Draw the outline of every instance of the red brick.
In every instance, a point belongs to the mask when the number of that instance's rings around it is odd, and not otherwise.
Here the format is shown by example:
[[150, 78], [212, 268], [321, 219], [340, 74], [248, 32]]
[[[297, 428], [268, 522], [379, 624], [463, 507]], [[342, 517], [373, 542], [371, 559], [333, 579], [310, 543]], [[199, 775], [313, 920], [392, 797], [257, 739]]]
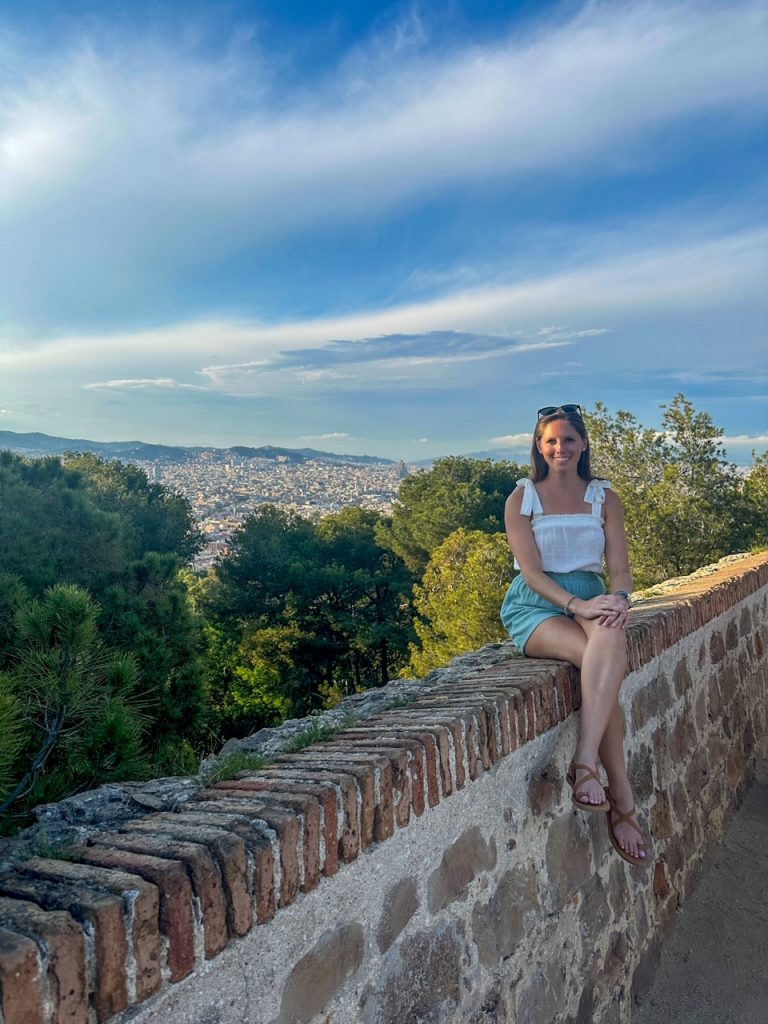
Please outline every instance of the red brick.
[[311, 775], [315, 770], [340, 771], [352, 776], [356, 781], [360, 796], [359, 821], [360, 849], [366, 850], [374, 840], [376, 803], [375, 794], [375, 769], [362, 757], [355, 757], [353, 753], [337, 752], [330, 750], [322, 751], [319, 746], [307, 749], [296, 755], [285, 754], [276, 758], [276, 766], [308, 767]]
[[242, 815], [201, 810], [199, 804], [184, 804], [178, 809], [189, 820], [224, 828], [238, 835], [244, 840], [250, 859], [249, 873], [252, 877], [252, 891], [251, 895], [256, 921], [260, 924], [274, 917], [276, 910], [276, 896], [275, 857], [270, 830]]
[[302, 825], [301, 816], [294, 811], [270, 805], [245, 793], [231, 794], [211, 789], [206, 791], [205, 798], [199, 793], [196, 802], [199, 811], [239, 814], [254, 822], [261, 822], [276, 834], [280, 867], [280, 889], [278, 903], [280, 907], [288, 905], [294, 901], [300, 889], [302, 860], [300, 856]]
[[[440, 788], [438, 754], [438, 747], [434, 737], [431, 733], [425, 730], [418, 730], [404, 734], [418, 742], [423, 750], [423, 763], [425, 767], [426, 796], [428, 805], [434, 808], [440, 801]], [[414, 747], [414, 756], [418, 751]]]
[[66, 911], [45, 911], [32, 902], [0, 898], [0, 919], [6, 927], [33, 939], [44, 950], [47, 963], [47, 991], [52, 1004], [52, 1024], [88, 1024], [88, 991], [86, 977], [86, 945], [83, 930]]
[[400, 723], [406, 722], [409, 728], [412, 723], [422, 730], [427, 730], [435, 737], [439, 756], [439, 765], [443, 796], [449, 796], [457, 789], [463, 788], [464, 783], [463, 764], [463, 724], [458, 718], [438, 717], [421, 707], [410, 709], [397, 709], [375, 726], [389, 731], [401, 728]]
[[92, 968], [95, 980], [94, 1005], [98, 1021], [103, 1021], [128, 1006], [128, 981], [127, 974], [128, 942], [122, 899], [105, 891], [71, 882], [49, 882], [23, 870], [23, 866], [15, 872], [0, 879], [0, 893], [17, 898], [30, 900], [49, 910], [66, 910], [93, 935], [93, 955]]
[[159, 835], [167, 835], [173, 839], [204, 844], [213, 856], [220, 871], [224, 891], [228, 933], [235, 937], [249, 933], [253, 923], [252, 905], [248, 882], [248, 867], [245, 843], [241, 837], [224, 829], [191, 822], [182, 814], [167, 812], [155, 814], [150, 818], [133, 822], [127, 827], [129, 831]]
[[[356, 750], [353, 745], [341, 741], [321, 745], [341, 754], [345, 760], [359, 767], [365, 774], [360, 779], [363, 796], [363, 811], [360, 822], [370, 823], [370, 831], [366, 828], [360, 832], [372, 841], [380, 841], [392, 835], [394, 830], [392, 798], [392, 770], [389, 760], [379, 751], [364, 752]], [[308, 750], [308, 757], [315, 748], [311, 747]]]
[[138, 875], [157, 886], [160, 898], [159, 920], [160, 930], [168, 942], [167, 961], [170, 980], [176, 983], [192, 971], [195, 961], [194, 938], [194, 918], [192, 908], [192, 888], [184, 865], [179, 861], [165, 860], [160, 857], [120, 850], [92, 846], [78, 851], [78, 858], [85, 862], [107, 868], [114, 868]]
[[323, 874], [330, 877], [338, 871], [339, 861], [338, 835], [339, 823], [339, 801], [336, 787], [328, 783], [315, 784], [298, 781], [288, 776], [278, 779], [272, 777], [264, 778], [260, 773], [242, 772], [232, 782], [246, 781], [254, 791], [272, 792], [277, 796], [284, 794], [309, 794], [317, 800], [322, 810], [323, 857], [321, 857]]
[[95, 887], [122, 898], [130, 954], [134, 963], [133, 977], [135, 992], [129, 991], [129, 999], [142, 1001], [155, 992], [161, 984], [161, 943], [159, 929], [159, 894], [157, 888], [140, 877], [116, 870], [89, 865], [37, 858], [25, 862], [25, 870], [40, 878], [54, 882], [71, 882]]
[[[301, 880], [301, 891], [308, 892], [315, 888], [320, 881], [321, 861], [321, 837], [322, 817], [320, 802], [308, 794], [291, 793], [287, 792], [283, 794], [261, 790], [258, 797], [269, 806], [294, 810], [299, 813], [302, 826], [303, 870]], [[223, 782], [211, 787], [212, 790], [233, 793], [249, 791], [249, 787], [235, 780]], [[193, 809], [193, 805], [189, 805], [183, 809], [187, 813]], [[200, 799], [205, 799], [207, 791], [200, 793]], [[257, 791], [250, 787], [251, 794]]]
[[290, 778], [302, 783], [327, 783], [337, 788], [341, 799], [340, 832], [338, 847], [340, 861], [347, 863], [357, 858], [360, 852], [360, 831], [358, 805], [358, 787], [356, 779], [348, 773], [327, 770], [309, 765], [304, 761], [298, 765], [284, 764], [278, 768], [264, 769], [259, 772], [260, 778], [280, 780]]
[[43, 976], [38, 948], [34, 941], [24, 936], [0, 927], [0, 1007], [4, 1024], [47, 1024], [48, 1016], [44, 1009]]
[[206, 959], [210, 959], [223, 950], [227, 943], [226, 909], [220, 873], [213, 857], [208, 849], [202, 844], [172, 840], [161, 835], [150, 835], [137, 830], [101, 834], [92, 840], [94, 847], [125, 850], [182, 862], [185, 866], [195, 895], [199, 901], [203, 931], [203, 942]]

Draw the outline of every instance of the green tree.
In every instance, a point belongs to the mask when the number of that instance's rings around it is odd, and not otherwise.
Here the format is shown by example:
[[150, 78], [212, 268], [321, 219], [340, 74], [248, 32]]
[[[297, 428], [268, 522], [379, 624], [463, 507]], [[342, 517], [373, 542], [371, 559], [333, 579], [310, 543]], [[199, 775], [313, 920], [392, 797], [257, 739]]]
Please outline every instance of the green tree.
[[753, 464], [743, 486], [743, 495], [745, 506], [745, 516], [749, 524], [749, 542], [746, 546], [762, 548], [768, 546], [768, 450], [758, 457], [753, 451]]
[[0, 455], [0, 577], [15, 579], [14, 586], [0, 591], [0, 668], [8, 657], [20, 586], [26, 594], [39, 598], [50, 586], [65, 582], [86, 588], [100, 608], [98, 623], [101, 641], [114, 649], [132, 652], [140, 668], [142, 688], [146, 691], [147, 713], [154, 717], [154, 751], [159, 773], [178, 761], [177, 753], [190, 741], [201, 740], [207, 704], [201, 655], [203, 643], [200, 623], [190, 608], [181, 568], [199, 542], [187, 501], [150, 482], [137, 467], [106, 463], [94, 456], [71, 457], [65, 466], [59, 459], [27, 460], [4, 451]]
[[130, 651], [137, 664], [145, 711], [153, 720], [152, 743], [158, 771], [169, 770], [174, 764], [180, 745], [201, 741], [207, 724], [208, 698], [205, 686], [204, 639], [201, 621], [191, 605], [185, 585], [178, 571], [178, 560], [175, 555], [151, 552], [125, 566], [119, 582], [103, 591], [99, 623], [103, 640], [114, 649]]
[[406, 661], [412, 614], [410, 599], [411, 577], [400, 559], [376, 541], [377, 513], [351, 508], [325, 518], [317, 526], [300, 516], [268, 505], [255, 512], [232, 537], [229, 556], [221, 560], [199, 597], [209, 620], [213, 654], [209, 686], [225, 730], [239, 728], [235, 716], [240, 710], [240, 728], [273, 723], [274, 715], [289, 709], [295, 715], [338, 700], [345, 694], [387, 681]]
[[415, 575], [422, 575], [432, 553], [452, 532], [461, 527], [491, 533], [504, 529], [503, 516], [505, 500], [514, 488], [517, 480], [528, 475], [528, 468], [509, 461], [498, 462], [461, 457], [447, 457], [436, 461], [432, 469], [409, 476], [401, 484], [397, 502], [391, 521], [381, 523], [378, 532], [379, 541], [398, 555]]
[[508, 639], [499, 617], [502, 600], [514, 574], [511, 555], [505, 534], [470, 531], [460, 528], [451, 534], [433, 553], [421, 583], [415, 586], [415, 604], [420, 617], [414, 624], [421, 646], [412, 645], [409, 671], [418, 676], [448, 664], [456, 656], [478, 648], [488, 643]]
[[723, 431], [715, 426], [709, 414], [699, 411], [680, 393], [664, 407], [661, 431], [641, 427], [631, 413], [620, 411], [613, 417], [600, 402], [586, 418], [590, 437], [593, 470], [611, 481], [624, 502], [631, 561], [637, 586], [646, 586], [671, 577], [686, 574], [746, 545], [743, 488], [734, 466], [727, 462], [721, 440]]
[[148, 552], [171, 553], [183, 563], [188, 561], [202, 548], [202, 534], [194, 521], [188, 500], [159, 483], [151, 482], [144, 471], [135, 465], [123, 463], [117, 460], [107, 461], [91, 453], [67, 454], [63, 462], [65, 468], [75, 471], [84, 481], [95, 504], [102, 510], [119, 514], [130, 521], [131, 556], [139, 558]]
[[4, 450], [0, 455], [0, 572], [18, 576], [34, 595], [38, 596], [52, 584], [65, 581], [75, 583], [97, 593], [118, 577], [125, 563], [129, 524], [119, 513], [98, 509], [79, 473], [64, 468], [58, 459], [51, 458], [29, 461]]
[[99, 639], [97, 621], [98, 609], [87, 593], [77, 586], [62, 584], [49, 589], [42, 597], [21, 608], [16, 615], [16, 643], [10, 665], [0, 675], [0, 706], [10, 727], [0, 733], [0, 761], [5, 767], [5, 780], [0, 802], [0, 815], [22, 816], [38, 802], [58, 799], [72, 792], [112, 780], [147, 776], [150, 764], [142, 743], [145, 724], [136, 696], [136, 668], [131, 656], [107, 650]]

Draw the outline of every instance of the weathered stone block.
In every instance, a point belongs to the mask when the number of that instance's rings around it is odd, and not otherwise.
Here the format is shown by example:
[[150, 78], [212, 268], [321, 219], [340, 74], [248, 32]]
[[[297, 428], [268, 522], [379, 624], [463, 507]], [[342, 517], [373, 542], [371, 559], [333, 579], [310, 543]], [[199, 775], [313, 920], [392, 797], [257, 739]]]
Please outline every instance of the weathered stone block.
[[544, 813], [551, 812], [552, 808], [558, 803], [563, 786], [563, 779], [549, 768], [532, 776], [529, 783], [528, 800], [530, 808], [535, 816], [540, 816]]
[[453, 1015], [461, 1000], [463, 942], [460, 925], [431, 932], [423, 932], [406, 939], [399, 948], [399, 954], [390, 970], [385, 972], [378, 991], [369, 990], [363, 997], [361, 1009], [363, 1024], [404, 1024], [407, 1020], [424, 1024], [439, 1024], [454, 1019]]
[[738, 645], [738, 632], [737, 625], [734, 619], [732, 619], [728, 624], [726, 631], [725, 645], [727, 650], [734, 650]]
[[673, 675], [676, 696], [682, 697], [693, 685], [693, 681], [686, 659], [681, 659], [676, 666]]
[[690, 753], [695, 747], [697, 743], [696, 731], [691, 717], [687, 714], [683, 714], [676, 721], [669, 738], [669, 750], [673, 763], [677, 767], [686, 761]]
[[721, 632], [714, 630], [710, 639], [710, 658], [712, 663], [716, 664], [723, 660], [725, 656], [725, 643]]
[[592, 874], [590, 844], [578, 822], [575, 812], [566, 814], [552, 823], [548, 830], [545, 858], [549, 883], [545, 891], [545, 896], [554, 911], [565, 904], [572, 893], [585, 884]]
[[699, 748], [694, 753], [686, 770], [686, 783], [689, 793], [695, 796], [706, 784], [709, 778], [709, 761], [706, 748]]
[[487, 842], [478, 827], [473, 827], [464, 832], [444, 853], [440, 865], [428, 878], [428, 905], [430, 913], [436, 913], [455, 900], [465, 898], [467, 885], [481, 872], [492, 870], [496, 863], [496, 846], [494, 837]]
[[380, 952], [385, 953], [401, 933], [418, 908], [419, 904], [417, 881], [412, 876], [398, 882], [387, 891], [384, 898], [384, 907], [377, 931], [377, 942]]
[[648, 746], [643, 745], [629, 757], [628, 772], [632, 782], [632, 787], [638, 804], [645, 802], [650, 798], [654, 791], [654, 755]]
[[746, 638], [751, 633], [753, 628], [752, 616], [748, 607], [744, 606], [741, 612], [739, 624], [739, 631], [742, 638]]
[[673, 829], [672, 810], [669, 797], [666, 791], [661, 791], [657, 794], [655, 803], [651, 812], [651, 832], [654, 838], [659, 839], [665, 839], [670, 837], [673, 833]]
[[533, 865], [520, 865], [504, 873], [494, 894], [486, 904], [475, 903], [472, 916], [473, 937], [477, 946], [480, 960], [485, 967], [493, 968], [502, 960], [512, 955], [517, 945], [525, 936], [525, 914], [538, 906], [538, 878]]
[[539, 1024], [554, 1021], [565, 1008], [566, 996], [566, 974], [559, 956], [556, 953], [548, 963], [539, 966], [526, 977], [527, 986], [518, 999], [516, 1020]]
[[650, 721], [665, 712], [671, 705], [673, 700], [671, 687], [666, 675], [662, 672], [645, 687], [637, 691], [634, 697], [632, 705], [632, 720], [636, 730], [641, 730]]
[[611, 910], [604, 887], [597, 878], [592, 878], [583, 889], [583, 900], [579, 920], [580, 928], [583, 938], [585, 950], [595, 950], [600, 944], [611, 919]]
[[324, 1009], [350, 977], [354, 975], [362, 963], [364, 954], [364, 931], [360, 924], [352, 923], [324, 933], [310, 951], [298, 961], [288, 977], [282, 993], [281, 1008], [276, 1024], [305, 1024]]

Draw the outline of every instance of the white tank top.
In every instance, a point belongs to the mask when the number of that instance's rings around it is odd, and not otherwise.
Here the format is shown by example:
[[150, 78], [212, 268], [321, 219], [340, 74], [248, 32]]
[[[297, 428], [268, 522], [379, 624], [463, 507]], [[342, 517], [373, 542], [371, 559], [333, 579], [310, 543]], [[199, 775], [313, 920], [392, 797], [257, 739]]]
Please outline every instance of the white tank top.
[[[556, 514], [545, 514], [538, 493], [532, 480], [526, 478], [517, 481], [517, 486], [525, 488], [520, 513], [531, 518], [532, 531], [541, 556], [543, 570], [547, 572], [569, 572], [578, 570], [602, 573], [605, 543], [602, 509], [605, 499], [605, 488], [611, 488], [610, 481], [594, 479], [587, 483], [584, 500], [592, 506], [592, 513]], [[519, 570], [520, 566], [515, 558], [514, 566]]]

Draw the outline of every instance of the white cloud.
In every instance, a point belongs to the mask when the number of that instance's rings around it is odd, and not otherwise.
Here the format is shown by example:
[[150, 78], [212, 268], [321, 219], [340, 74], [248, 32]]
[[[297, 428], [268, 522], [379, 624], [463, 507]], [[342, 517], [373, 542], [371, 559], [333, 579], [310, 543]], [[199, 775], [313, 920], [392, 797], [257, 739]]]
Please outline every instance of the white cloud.
[[723, 444], [729, 447], [753, 447], [757, 446], [768, 445], [768, 434], [759, 434], [755, 435], [745, 435], [723, 436], [721, 440]]
[[532, 435], [529, 433], [517, 433], [519, 434], [505, 435], [491, 438], [488, 443], [494, 446], [516, 448], [524, 447], [528, 448], [531, 444]]
[[357, 440], [349, 434], [344, 432], [332, 432], [316, 435], [303, 435], [299, 440]]
[[141, 378], [137, 379], [116, 379], [103, 382], [95, 382], [82, 384], [84, 390], [107, 391], [111, 390], [122, 391], [151, 390], [180, 390], [207, 391], [211, 389], [202, 386], [180, 383], [171, 378]]
[[132, 280], [137, 289], [182, 268], [203, 264], [254, 243], [323, 222], [377, 216], [392, 205], [458, 182], [548, 172], [573, 176], [580, 167], [641, 164], [650, 159], [643, 147], [682, 119], [732, 109], [742, 118], [759, 115], [768, 94], [763, 43], [764, 4], [748, 0], [722, 4], [646, 0], [640, 3], [588, 2], [569, 22], [551, 23], [490, 43], [428, 49], [392, 43], [389, 52], [367, 62], [365, 52], [324, 84], [290, 96], [281, 81], [267, 88], [263, 66], [232, 51], [224, 61], [208, 62], [144, 46], [81, 47], [69, 56], [31, 62], [25, 75], [22, 53], [0, 96], [0, 212], [6, 242], [0, 268], [11, 307], [40, 297], [24, 279], [35, 266], [53, 289], [75, 272], [103, 285], [107, 275], [116, 293]]

